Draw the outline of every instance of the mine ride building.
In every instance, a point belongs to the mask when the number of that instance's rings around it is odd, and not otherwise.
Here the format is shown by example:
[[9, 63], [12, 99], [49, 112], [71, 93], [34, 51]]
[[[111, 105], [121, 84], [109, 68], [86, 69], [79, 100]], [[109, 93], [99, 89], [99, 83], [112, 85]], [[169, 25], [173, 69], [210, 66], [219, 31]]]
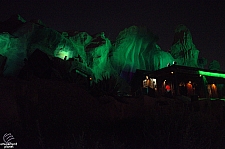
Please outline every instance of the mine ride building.
[[141, 70], [137, 70], [134, 78], [139, 81], [139, 83], [132, 81], [133, 91], [141, 87], [142, 92], [151, 96], [165, 96], [173, 98], [179, 96], [184, 96], [188, 97], [192, 100], [205, 99], [205, 98], [218, 99], [222, 99], [225, 95], [224, 89], [225, 81], [225, 72], [220, 71], [216, 71], [203, 69], [191, 67], [176, 65], [172, 65], [167, 67], [151, 72]]

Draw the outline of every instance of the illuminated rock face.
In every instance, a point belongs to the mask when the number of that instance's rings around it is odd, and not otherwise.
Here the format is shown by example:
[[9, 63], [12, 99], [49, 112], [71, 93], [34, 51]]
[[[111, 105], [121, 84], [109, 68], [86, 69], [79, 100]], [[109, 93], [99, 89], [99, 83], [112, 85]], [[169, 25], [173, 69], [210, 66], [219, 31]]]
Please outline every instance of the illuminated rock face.
[[186, 26], [182, 25], [180, 25], [175, 29], [175, 33], [174, 40], [173, 44], [170, 49], [171, 50], [171, 54], [174, 58], [178, 65], [188, 66], [193, 67], [198, 67], [198, 58], [199, 52], [193, 43], [191, 34], [189, 30]]
[[117, 71], [123, 75], [124, 73], [126, 78], [131, 79], [131, 74], [135, 73], [136, 69], [139, 69], [151, 71], [160, 69], [167, 66], [167, 64], [173, 62], [173, 58], [169, 53], [162, 51], [156, 43], [158, 38], [145, 28], [133, 26], [121, 32], [118, 37], [114, 46], [113, 47], [109, 39], [104, 36], [104, 33], [97, 34], [93, 36], [88, 35], [86, 32], [65, 32], [61, 33], [47, 27], [42, 22], [41, 25], [39, 20], [35, 22], [22, 22], [22, 25], [10, 34], [8, 33], [2, 33], [0, 36], [0, 45], [1, 49], [0, 54], [7, 57], [7, 61], [4, 72], [4, 75], [9, 76], [7, 75], [17, 76], [24, 63], [24, 59], [29, 57], [36, 49], [40, 49], [43, 52], [52, 57], [57, 57], [66, 60], [73, 58], [78, 59], [80, 67], [78, 67], [77, 62], [73, 62], [70, 70], [79, 68], [83, 71], [88, 70], [87, 73], [92, 76], [94, 81], [102, 80], [104, 78], [108, 78]]
[[153, 50], [149, 52], [149, 64], [150, 68], [147, 70], [154, 71], [168, 66], [168, 64], [172, 65], [174, 61], [174, 59], [171, 55], [171, 54], [162, 50], [161, 49], [157, 44], [156, 46]]
[[[2, 46], [0, 50], [0, 54], [7, 57], [7, 61], [3, 72], [4, 76], [16, 76], [20, 73], [19, 72], [24, 65], [24, 59], [29, 57], [36, 49], [40, 49], [44, 52], [48, 54], [50, 56], [54, 56], [54, 52], [56, 48], [60, 42], [62, 37], [60, 33], [52, 29], [46, 27], [41, 24], [30, 22], [22, 22], [21, 21], [20, 26], [16, 27], [16, 31], [14, 28], [9, 28], [4, 32], [0, 34], [0, 45]], [[18, 20], [12, 22], [17, 22], [21, 20], [18, 16]]]
[[121, 32], [117, 38], [115, 45], [113, 54], [112, 61], [113, 66], [118, 70], [116, 71], [121, 71], [121, 75], [127, 78], [131, 78], [133, 73], [138, 69], [152, 71], [160, 69], [167, 66], [168, 63], [172, 64], [174, 59], [173, 58], [168, 52], [162, 51], [160, 47], [156, 44], [157, 39], [158, 39], [155, 35], [150, 32], [145, 28], [134, 26], [131, 27], [126, 29]]
[[111, 43], [109, 39], [105, 37], [104, 33], [103, 32], [101, 33], [96, 35], [92, 40], [86, 47], [85, 49], [87, 54], [87, 62], [92, 71], [95, 75], [96, 82], [97, 80], [101, 80], [104, 78], [109, 78], [112, 73], [113, 73], [113, 69], [109, 58], [109, 54], [110, 50], [112, 47]]
[[[111, 74], [113, 71], [108, 55], [110, 50], [112, 46], [110, 41], [109, 39], [105, 37], [103, 32], [99, 34], [94, 35], [93, 37], [84, 32], [82, 33], [75, 35], [77, 36], [71, 37], [69, 38], [73, 45], [76, 49], [74, 52], [73, 57], [79, 57], [81, 63], [82, 61], [82, 67], [81, 69], [85, 72], [89, 72], [90, 70], [92, 74], [88, 74], [93, 77], [92, 80], [98, 82], [96, 81], [101, 80], [104, 78], [109, 78]], [[71, 70], [75, 68], [79, 68], [76, 66], [77, 62], [74, 62], [72, 67]]]
[[26, 57], [27, 53], [26, 51], [27, 47], [27, 43], [25, 38], [23, 37], [16, 37], [11, 35], [7, 33], [4, 33], [0, 34], [0, 54], [6, 57], [8, 57], [7, 58], [3, 74], [7, 76], [11, 76], [18, 75], [21, 68], [23, 67], [24, 63], [24, 58]]
[[192, 41], [192, 38], [189, 30], [184, 25], [180, 25], [175, 31], [174, 42], [171, 48], [171, 53], [163, 51], [156, 43], [158, 39], [155, 35], [145, 28], [143, 27], [132, 26], [120, 32], [114, 45], [112, 45], [109, 39], [105, 37], [103, 32], [95, 35], [91, 36], [85, 32], [59, 32], [46, 26], [40, 21], [27, 22], [19, 16], [17, 16], [5, 23], [16, 22], [13, 26], [5, 27], [4, 29], [4, 22], [0, 24], [1, 29], [0, 38], [0, 54], [8, 58], [7, 59], [3, 74], [6, 76], [17, 76], [24, 64], [24, 59], [29, 57], [36, 49], [39, 49], [50, 57], [57, 57], [67, 61], [71, 58], [78, 60], [72, 62], [70, 70], [79, 69], [92, 77], [93, 81], [101, 80], [104, 78], [109, 78], [112, 74], [118, 73], [129, 81], [131, 80], [132, 74], [136, 72], [136, 69], [151, 71], [157, 70], [166, 67], [169, 63], [172, 64], [174, 60], [180, 65], [198, 67], [198, 56], [199, 52], [196, 48]]
[[[10, 19], [10, 22], [18, 22], [15, 30], [15, 25], [11, 28], [2, 28], [4, 29], [0, 35], [0, 54], [7, 57], [7, 61], [4, 70], [3, 74], [6, 76], [18, 76], [19, 72], [24, 65], [24, 59], [29, 57], [36, 49], [39, 49], [46, 54], [51, 57], [57, 57], [66, 60], [70, 58], [79, 58], [79, 62], [84, 70], [88, 70], [89, 75], [93, 76], [93, 81], [102, 80], [103, 77], [107, 78], [111, 75], [112, 69], [108, 56], [108, 54], [111, 48], [111, 44], [110, 40], [105, 37], [103, 33], [95, 35], [93, 37], [84, 32], [73, 32], [71, 35], [71, 32], [65, 32], [61, 33], [53, 29], [47, 27], [39, 21], [31, 22], [27, 22], [22, 19], [19, 15], [18, 18], [14, 17]], [[75, 61], [70, 70], [72, 70], [77, 63]], [[11, 19], [16, 19], [14, 21]]]
[[85, 32], [80, 32], [78, 33], [68, 37], [71, 42], [73, 45], [73, 47], [76, 47], [76, 51], [75, 49], [74, 52], [73, 57], [77, 57], [80, 56], [81, 58], [81, 62], [82, 60], [84, 64], [85, 62], [85, 65], [87, 65], [87, 61], [86, 59], [87, 59], [86, 55], [85, 48], [91, 41], [94, 38]]

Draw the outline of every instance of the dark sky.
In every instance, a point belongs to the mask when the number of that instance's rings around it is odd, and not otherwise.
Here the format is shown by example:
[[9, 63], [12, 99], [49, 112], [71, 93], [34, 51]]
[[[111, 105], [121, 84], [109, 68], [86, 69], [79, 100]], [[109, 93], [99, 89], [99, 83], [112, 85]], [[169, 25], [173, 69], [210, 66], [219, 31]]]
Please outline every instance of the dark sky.
[[208, 63], [214, 60], [219, 60], [221, 67], [225, 72], [225, 51], [225, 5], [223, 1], [207, 0], [203, 1], [197, 0], [189, 1], [191, 0], [179, 0], [175, 1], [171, 0], [138, 1], [112, 0], [92, 0], [88, 1], [82, 0], [59, 0], [61, 1], [53, 0], [0, 0], [0, 21], [4, 21], [13, 14], [20, 14], [25, 20], [38, 19], [42, 20], [46, 25], [60, 31], [70, 30], [85, 31], [91, 34], [97, 33], [103, 31], [105, 32], [107, 37], [114, 40], [120, 31], [133, 25], [141, 26], [145, 26], [151, 30], [155, 34], [159, 36], [159, 40], [158, 43], [163, 50], [167, 51], [170, 47], [173, 41], [174, 31], [177, 25], [182, 24], [186, 25], [192, 33], [193, 41], [200, 53], [200, 57], [204, 57], [208, 59]]

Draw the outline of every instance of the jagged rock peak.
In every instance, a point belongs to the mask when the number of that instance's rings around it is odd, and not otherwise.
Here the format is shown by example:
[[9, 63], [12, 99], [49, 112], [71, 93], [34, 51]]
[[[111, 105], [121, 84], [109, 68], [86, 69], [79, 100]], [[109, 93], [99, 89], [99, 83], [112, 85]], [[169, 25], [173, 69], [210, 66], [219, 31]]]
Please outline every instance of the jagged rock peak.
[[181, 24], [177, 26], [175, 30], [175, 33], [183, 31], [188, 32], [189, 32], [189, 30], [185, 25]]
[[177, 26], [175, 30], [174, 40], [173, 43], [174, 44], [178, 42], [183, 43], [181, 44], [192, 43], [192, 37], [190, 31], [185, 25], [181, 24]]
[[19, 27], [25, 23], [26, 23], [25, 19], [23, 19], [20, 15], [16, 14], [17, 15], [13, 15], [8, 19], [7, 20], [0, 23], [0, 32], [7, 32], [12, 33], [18, 29]]
[[175, 30], [174, 40], [172, 45], [170, 49], [171, 53], [171, 54], [179, 66], [180, 65], [194, 67], [198, 67], [198, 59], [199, 51], [195, 46], [193, 42], [191, 34], [189, 30], [185, 25], [181, 24], [180, 26], [179, 24]]
[[13, 15], [8, 19], [5, 21], [4, 22], [18, 21], [20, 21], [24, 23], [27, 21], [21, 16], [22, 15], [16, 14], [14, 15]]

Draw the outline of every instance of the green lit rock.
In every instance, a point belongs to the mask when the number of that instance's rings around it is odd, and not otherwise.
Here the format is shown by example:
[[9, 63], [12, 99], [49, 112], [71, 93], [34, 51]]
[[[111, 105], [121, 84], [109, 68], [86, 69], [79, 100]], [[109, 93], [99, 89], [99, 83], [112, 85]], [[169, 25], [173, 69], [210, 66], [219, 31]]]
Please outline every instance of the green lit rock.
[[10, 38], [11, 37], [10, 34], [6, 33], [1, 33], [0, 36], [0, 54], [4, 56], [6, 56], [8, 52], [8, 48], [9, 48], [11, 43]]
[[182, 25], [179, 25], [175, 30], [174, 40], [172, 45], [170, 49], [171, 50], [171, 54], [174, 58], [178, 65], [188, 66], [193, 67], [198, 67], [198, 59], [199, 51], [195, 46], [192, 40], [192, 38], [191, 34], [189, 30], [186, 26]]
[[[122, 73], [126, 73], [126, 75], [130, 75], [130, 73], [134, 73], [137, 69], [152, 71], [160, 69], [167, 66], [168, 63], [172, 64], [174, 60], [170, 53], [163, 51], [157, 44], [158, 37], [151, 33], [148, 29], [143, 27], [132, 26], [120, 32], [116, 40], [112, 58], [111, 57], [112, 63], [113, 65], [116, 70]], [[124, 76], [127, 77], [131, 77], [129, 76]]]
[[[108, 58], [109, 52], [112, 46], [110, 40], [101, 34], [97, 34], [93, 36], [93, 37], [84, 32], [63, 32], [61, 33], [44, 25], [40, 20], [36, 21], [25, 21], [19, 17], [14, 17], [0, 24], [2, 28], [2, 32], [0, 35], [0, 54], [8, 58], [3, 72], [5, 76], [17, 76], [19, 72], [24, 65], [24, 59], [29, 57], [36, 49], [39, 49], [50, 57], [56, 57], [60, 58], [64, 60], [69, 60], [70, 58], [77, 59], [78, 57], [79, 66], [83, 67], [77, 67], [77, 62], [74, 62], [70, 70], [74, 68], [79, 68], [83, 71], [88, 70], [88, 75], [93, 76], [94, 81], [100, 80], [104, 77], [108, 77], [111, 75], [112, 69], [110, 62]], [[4, 27], [5, 24], [10, 24], [7, 22], [17, 22], [12, 26]]]
[[112, 47], [111, 42], [108, 38], [106, 38], [103, 32], [99, 34], [98, 34], [94, 37], [89, 45], [85, 47], [86, 52], [88, 61], [87, 60], [88, 65], [92, 70], [92, 71], [95, 75], [95, 79], [97, 80], [101, 80], [104, 78], [109, 78], [113, 71], [109, 57], [109, 52], [111, 48]]
[[87, 58], [85, 50], [85, 48], [89, 43], [90, 45], [90, 43], [93, 38], [93, 37], [88, 34], [89, 33], [83, 32], [74, 32], [69, 34], [72, 34], [68, 36], [68, 38], [76, 49], [77, 50], [72, 51], [74, 52], [73, 55], [75, 57], [80, 57], [82, 62], [86, 65], [87, 65]]
[[209, 68], [207, 69], [211, 70], [215, 70], [220, 71], [221, 70], [220, 65], [220, 63], [218, 61], [214, 60], [211, 62], [210, 61]]
[[87, 33], [85, 32], [72, 32], [74, 33], [70, 33], [70, 35], [68, 37], [69, 40], [72, 44], [74, 50], [73, 51], [73, 57], [78, 58], [79, 56], [80, 60], [78, 61], [82, 62], [87, 68], [87, 57], [86, 53], [85, 48], [91, 41], [94, 38]]
[[26, 56], [26, 52], [27, 46], [26, 38], [22, 37], [16, 37], [11, 35], [7, 33], [4, 33], [0, 34], [0, 54], [8, 58], [5, 65], [3, 74], [7, 76], [13, 76], [18, 75], [20, 70], [24, 64], [23, 61]]
[[171, 55], [171, 54], [162, 50], [161, 49], [158, 45], [155, 45], [154, 49], [153, 47], [152, 49], [149, 53], [149, 59], [146, 55], [146, 59], [148, 60], [149, 67], [150, 66], [147, 70], [153, 71], [169, 66], [167, 65], [172, 65], [174, 61], [174, 59]]
[[[198, 59], [199, 52], [193, 43], [190, 31], [183, 25], [178, 26], [175, 31], [174, 41], [169, 53], [162, 50], [157, 43], [158, 37], [144, 27], [130, 26], [132, 27], [127, 28], [120, 32], [114, 44], [104, 35], [104, 32], [94, 35], [90, 35], [85, 32], [70, 31], [64, 32], [59, 32], [51, 28], [47, 27], [44, 23], [39, 20], [33, 21], [25, 21], [21, 16], [17, 15], [4, 22], [0, 22], [0, 54], [5, 57], [7, 57], [3, 71], [3, 75], [8, 76], [17, 76], [24, 65], [24, 60], [30, 57], [36, 49], [38, 49], [45, 53], [51, 59], [56, 57], [57, 58], [63, 59], [59, 61], [68, 62], [69, 69], [65, 69], [71, 72], [74, 70], [78, 70], [81, 72], [86, 73], [87, 76], [91, 76], [93, 81], [97, 82], [118, 73], [130, 82], [133, 73], [135, 73], [137, 69], [152, 71], [160, 69], [168, 66], [168, 64], [172, 65], [174, 61], [179, 65], [203, 68], [207, 63], [207, 59]], [[219, 69], [217, 63], [212, 63], [209, 68]]]

